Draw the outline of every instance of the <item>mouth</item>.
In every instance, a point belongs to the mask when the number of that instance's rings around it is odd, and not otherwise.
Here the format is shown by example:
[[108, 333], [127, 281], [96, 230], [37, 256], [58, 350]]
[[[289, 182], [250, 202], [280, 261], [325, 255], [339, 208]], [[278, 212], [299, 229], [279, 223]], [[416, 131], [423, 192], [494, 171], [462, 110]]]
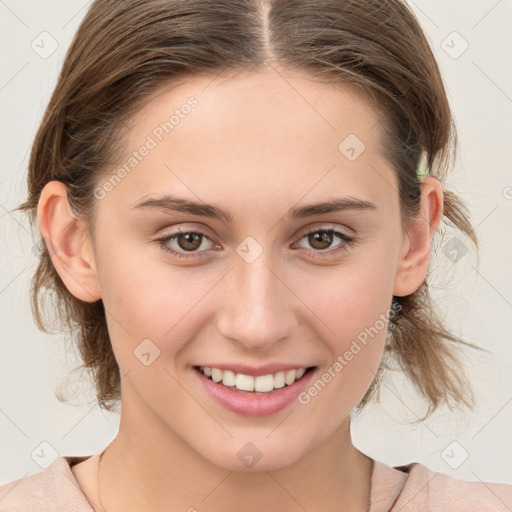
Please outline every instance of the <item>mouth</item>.
[[316, 366], [304, 367], [298, 367], [294, 369], [261, 375], [255, 376], [236, 372], [232, 370], [201, 366], [193, 366], [193, 369], [211, 381], [223, 387], [243, 394], [252, 395], [270, 395], [284, 388], [291, 386], [302, 379], [317, 368]]

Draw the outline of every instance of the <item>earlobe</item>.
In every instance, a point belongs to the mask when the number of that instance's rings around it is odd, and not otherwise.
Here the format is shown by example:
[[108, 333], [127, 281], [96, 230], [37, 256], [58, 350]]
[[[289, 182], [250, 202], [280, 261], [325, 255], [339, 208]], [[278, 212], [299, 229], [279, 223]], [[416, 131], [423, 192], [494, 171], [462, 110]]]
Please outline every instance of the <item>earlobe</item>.
[[403, 243], [396, 273], [393, 294], [397, 296], [405, 296], [414, 293], [423, 283], [426, 277], [430, 261], [431, 246], [434, 234], [443, 216], [443, 203], [444, 199], [442, 186], [438, 179], [432, 176], [427, 176], [421, 184], [421, 197], [420, 212], [418, 218], [411, 221]]
[[90, 237], [88, 235], [85, 222], [75, 217], [68, 202], [66, 185], [58, 181], [51, 181], [45, 185], [41, 193], [37, 210], [38, 225], [55, 268], [68, 290], [77, 298], [86, 302], [93, 302], [101, 298]]

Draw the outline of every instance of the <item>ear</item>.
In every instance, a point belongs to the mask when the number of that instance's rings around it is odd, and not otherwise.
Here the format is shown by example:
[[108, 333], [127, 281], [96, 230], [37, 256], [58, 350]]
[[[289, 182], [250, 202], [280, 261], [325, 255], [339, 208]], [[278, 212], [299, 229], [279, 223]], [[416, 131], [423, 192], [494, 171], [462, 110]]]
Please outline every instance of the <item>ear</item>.
[[77, 298], [86, 302], [93, 302], [101, 298], [94, 260], [92, 242], [85, 222], [75, 217], [68, 202], [66, 185], [59, 181], [51, 181], [46, 184], [41, 193], [37, 210], [38, 225], [55, 268], [68, 290]]
[[414, 293], [423, 283], [426, 277], [430, 261], [431, 244], [435, 231], [443, 216], [443, 193], [442, 186], [438, 179], [432, 176], [426, 176], [420, 185], [421, 195], [421, 200], [419, 216], [411, 222], [405, 236], [395, 278], [393, 294], [397, 296], [405, 296]]

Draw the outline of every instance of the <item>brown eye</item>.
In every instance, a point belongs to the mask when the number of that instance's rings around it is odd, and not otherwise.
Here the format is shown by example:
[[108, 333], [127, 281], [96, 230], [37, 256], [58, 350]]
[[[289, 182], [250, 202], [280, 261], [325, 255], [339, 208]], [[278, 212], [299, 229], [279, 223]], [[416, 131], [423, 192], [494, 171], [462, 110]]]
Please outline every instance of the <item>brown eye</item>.
[[308, 241], [314, 249], [320, 250], [324, 250], [329, 248], [333, 241], [332, 232], [322, 231], [317, 231], [308, 235]]
[[203, 235], [197, 233], [191, 232], [180, 234], [176, 236], [176, 241], [181, 249], [185, 251], [194, 251], [198, 249], [201, 245]]
[[[303, 234], [296, 243], [306, 240], [310, 248], [306, 248], [308, 252], [312, 252], [321, 257], [326, 256], [324, 257], [332, 256], [342, 251], [348, 250], [348, 248], [357, 242], [355, 238], [335, 229], [316, 229]], [[336, 240], [341, 241], [332, 248], [330, 248]]]
[[156, 240], [156, 243], [166, 252], [174, 256], [182, 258], [201, 258], [207, 256], [207, 251], [203, 250], [199, 250], [203, 244], [204, 241], [211, 241], [203, 232], [177, 230], [173, 233], [165, 236]]

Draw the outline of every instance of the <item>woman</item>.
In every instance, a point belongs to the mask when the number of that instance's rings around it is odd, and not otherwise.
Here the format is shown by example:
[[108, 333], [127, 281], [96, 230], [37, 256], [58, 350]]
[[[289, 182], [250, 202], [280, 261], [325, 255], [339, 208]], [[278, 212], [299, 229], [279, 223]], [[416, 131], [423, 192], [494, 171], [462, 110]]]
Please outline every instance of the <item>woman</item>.
[[74, 328], [85, 366], [94, 372], [99, 405], [109, 410], [121, 404], [121, 425], [115, 440], [100, 453], [89, 457], [60, 457], [49, 469], [0, 488], [0, 504], [8, 510], [54, 508], [115, 512], [123, 510], [344, 510], [348, 511], [449, 510], [506, 510], [512, 506], [511, 485], [461, 481], [414, 463], [393, 469], [357, 450], [350, 439], [350, 417], [373, 397], [388, 357], [397, 359], [427, 401], [430, 413], [443, 403], [471, 404], [471, 389], [457, 368], [457, 345], [468, 344], [446, 331], [431, 305], [426, 280], [433, 236], [444, 216], [478, 244], [461, 201], [442, 187], [456, 139], [450, 110], [436, 60], [412, 11], [400, 0], [384, 1], [375, 6], [362, 1], [186, 1], [140, 0], [113, 2], [93, 2], [73, 41], [32, 150], [29, 174], [29, 198], [20, 208], [36, 219], [45, 242], [33, 291], [34, 309], [39, 323], [38, 295], [45, 287], [53, 290], [65, 319]]

